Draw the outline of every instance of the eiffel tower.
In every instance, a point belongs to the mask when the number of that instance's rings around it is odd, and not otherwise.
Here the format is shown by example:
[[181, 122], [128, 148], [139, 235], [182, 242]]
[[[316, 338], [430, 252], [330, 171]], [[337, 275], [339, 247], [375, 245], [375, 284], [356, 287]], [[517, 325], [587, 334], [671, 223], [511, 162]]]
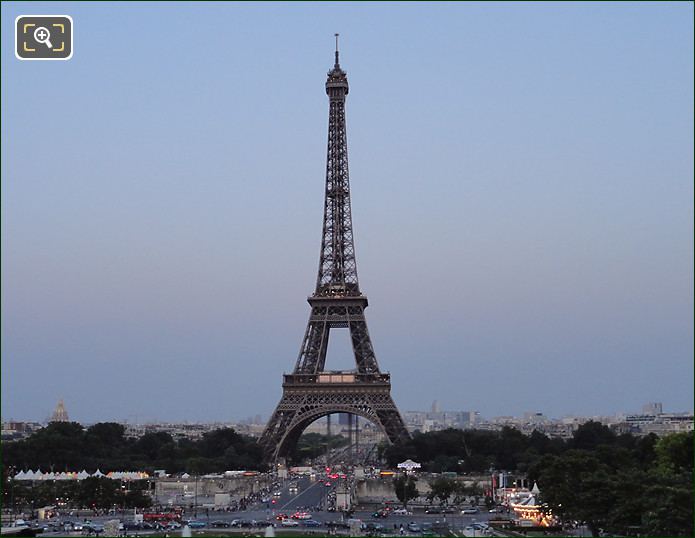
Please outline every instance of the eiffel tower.
[[[370, 338], [364, 313], [369, 301], [359, 288], [352, 227], [345, 114], [345, 102], [348, 91], [347, 75], [340, 67], [336, 33], [335, 63], [327, 78], [326, 91], [329, 98], [329, 123], [323, 228], [318, 276], [314, 294], [308, 298], [311, 309], [308, 324], [293, 373], [284, 375], [282, 397], [267, 425], [260, 441], [267, 460], [273, 462], [284, 457], [293, 448], [304, 429], [320, 417], [340, 412], [363, 417], [379, 427], [391, 442], [407, 439], [409, 435], [399, 412], [390, 394], [390, 375], [380, 371]], [[324, 369], [330, 331], [333, 328], [349, 328], [356, 368], [348, 371], [328, 371]]]

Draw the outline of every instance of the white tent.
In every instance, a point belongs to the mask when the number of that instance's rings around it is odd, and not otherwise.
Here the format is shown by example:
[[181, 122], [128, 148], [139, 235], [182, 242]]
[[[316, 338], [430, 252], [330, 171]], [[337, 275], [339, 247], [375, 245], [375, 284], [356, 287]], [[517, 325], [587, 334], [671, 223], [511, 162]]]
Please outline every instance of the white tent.
[[96, 472], [91, 475], [94, 477], [103, 477], [105, 476], [98, 468]]
[[24, 480], [26, 476], [26, 473], [22, 470], [14, 476], [14, 480]]
[[533, 495], [537, 495], [541, 492], [540, 491], [536, 482], [534, 482], [533, 489], [532, 487], [531, 493], [535, 494]]
[[186, 479], [190, 478], [190, 475], [187, 473], [185, 473], [180, 477]]
[[89, 477], [90, 475], [84, 469], [77, 474], [77, 478], [78, 480], [82, 480]]

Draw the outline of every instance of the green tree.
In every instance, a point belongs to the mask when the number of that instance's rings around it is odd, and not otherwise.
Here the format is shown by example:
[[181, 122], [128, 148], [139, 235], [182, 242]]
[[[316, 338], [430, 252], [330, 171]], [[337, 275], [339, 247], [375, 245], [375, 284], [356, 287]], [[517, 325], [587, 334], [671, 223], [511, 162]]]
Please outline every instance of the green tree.
[[440, 504], [446, 504], [448, 500], [457, 489], [457, 484], [455, 480], [444, 477], [438, 477], [430, 483], [430, 492], [428, 492], [427, 497], [428, 501], [431, 502], [435, 499], [439, 499]]
[[555, 513], [565, 520], [576, 520], [586, 522], [593, 536], [598, 536], [601, 529], [606, 528], [615, 502], [612, 484], [611, 469], [590, 452], [582, 450], [570, 450], [558, 456], [547, 456], [539, 462], [538, 480], [542, 501], [548, 503]]
[[408, 476], [400, 475], [393, 480], [394, 490], [398, 499], [407, 510], [407, 505], [410, 500], [417, 498], [419, 494], [417, 489], [416, 480], [413, 476]]
[[477, 505], [479, 497], [483, 495], [483, 490], [479, 483], [475, 481], [472, 485], [467, 485], [462, 481], [456, 481], [454, 491], [454, 504], [459, 504], [472, 497], [472, 504]]
[[693, 469], [693, 432], [685, 432], [668, 435], [662, 438], [657, 442], [654, 448], [656, 455], [656, 463], [659, 470], [665, 473], [684, 473], [692, 475]]
[[580, 425], [574, 433], [573, 437], [570, 442], [571, 448], [587, 450], [592, 450], [601, 445], [613, 445], [616, 441], [616, 435], [607, 426], [595, 421], [589, 421]]

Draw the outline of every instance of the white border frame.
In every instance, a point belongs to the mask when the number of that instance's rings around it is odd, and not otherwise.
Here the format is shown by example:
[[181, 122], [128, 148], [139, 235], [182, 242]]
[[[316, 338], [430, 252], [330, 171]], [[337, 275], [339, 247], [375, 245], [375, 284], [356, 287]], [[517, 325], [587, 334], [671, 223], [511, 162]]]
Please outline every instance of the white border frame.
[[[65, 61], [71, 59], [74, 53], [74, 41], [73, 37], [74, 29], [74, 23], [72, 18], [70, 15], [60, 14], [54, 14], [50, 15], [44, 14], [27, 14], [23, 15], [18, 15], [15, 19], [14, 25], [15, 33], [15, 39], [14, 50], [16, 58], [22, 61]], [[62, 17], [67, 18], [70, 22], [70, 26], [71, 34], [70, 32], [71, 50], [69, 56], [62, 58], [26, 58], [22, 57], [18, 54], [17, 45], [18, 36], [17, 33], [17, 26], [18, 20], [23, 17]]]

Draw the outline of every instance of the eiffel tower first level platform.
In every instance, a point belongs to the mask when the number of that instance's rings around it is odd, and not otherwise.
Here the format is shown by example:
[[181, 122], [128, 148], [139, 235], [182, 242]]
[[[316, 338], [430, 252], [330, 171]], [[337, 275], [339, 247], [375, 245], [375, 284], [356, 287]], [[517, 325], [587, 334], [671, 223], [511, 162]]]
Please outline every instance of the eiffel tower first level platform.
[[[301, 434], [311, 423], [322, 417], [336, 413], [345, 413], [362, 417], [380, 428], [392, 443], [410, 438], [402, 418], [390, 394], [390, 374], [381, 372], [373, 349], [364, 313], [368, 303], [367, 297], [361, 293], [357, 276], [351, 212], [345, 116], [345, 98], [348, 92], [347, 74], [339, 66], [336, 34], [335, 65], [328, 75], [326, 90], [329, 100], [329, 125], [323, 227], [318, 275], [315, 292], [308, 300], [312, 310], [293, 373], [284, 375], [282, 398], [270, 419], [260, 440], [267, 461], [272, 462], [285, 457], [295, 445]], [[325, 364], [330, 332], [334, 328], [345, 328], [349, 330], [356, 367], [348, 371], [326, 371]]]

